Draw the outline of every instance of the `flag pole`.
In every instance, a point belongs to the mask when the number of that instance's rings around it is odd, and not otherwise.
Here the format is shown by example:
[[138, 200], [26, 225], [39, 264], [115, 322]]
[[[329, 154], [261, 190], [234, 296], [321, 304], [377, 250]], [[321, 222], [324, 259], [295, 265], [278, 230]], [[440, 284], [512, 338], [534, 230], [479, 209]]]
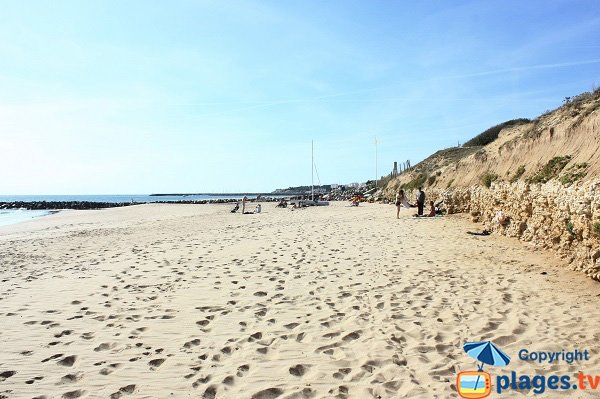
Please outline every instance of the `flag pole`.
[[314, 140], [311, 140], [311, 200], [315, 201], [314, 200]]
[[377, 169], [378, 165], [378, 158], [377, 145], [378, 143], [377, 136], [374, 137], [375, 151], [375, 188], [377, 191], [378, 183], [378, 173]]

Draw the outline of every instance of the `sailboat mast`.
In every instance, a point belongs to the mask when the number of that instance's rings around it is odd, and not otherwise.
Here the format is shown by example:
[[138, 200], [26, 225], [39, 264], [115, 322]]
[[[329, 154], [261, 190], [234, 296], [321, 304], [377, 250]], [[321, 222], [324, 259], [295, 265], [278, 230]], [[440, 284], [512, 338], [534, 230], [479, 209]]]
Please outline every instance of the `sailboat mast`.
[[315, 141], [311, 140], [311, 200], [315, 201], [314, 200], [314, 142]]

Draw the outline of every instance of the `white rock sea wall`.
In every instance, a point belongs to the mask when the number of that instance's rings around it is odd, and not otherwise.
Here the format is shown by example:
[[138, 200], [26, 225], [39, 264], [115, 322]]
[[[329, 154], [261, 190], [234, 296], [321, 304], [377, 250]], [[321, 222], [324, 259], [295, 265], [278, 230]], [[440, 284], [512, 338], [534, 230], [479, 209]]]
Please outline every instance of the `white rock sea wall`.
[[[533, 243], [536, 247], [554, 251], [575, 270], [581, 271], [591, 278], [600, 281], [600, 234], [597, 230], [600, 223], [600, 178], [568, 187], [554, 180], [545, 184], [528, 184], [521, 181], [513, 183], [502, 182], [492, 183], [490, 188], [477, 185], [468, 187], [452, 189], [444, 193], [436, 192], [427, 193], [429, 198], [443, 197], [448, 213], [469, 213], [474, 221], [482, 223], [487, 230]], [[502, 211], [507, 218], [504, 225], [495, 222], [494, 217], [498, 211]]]

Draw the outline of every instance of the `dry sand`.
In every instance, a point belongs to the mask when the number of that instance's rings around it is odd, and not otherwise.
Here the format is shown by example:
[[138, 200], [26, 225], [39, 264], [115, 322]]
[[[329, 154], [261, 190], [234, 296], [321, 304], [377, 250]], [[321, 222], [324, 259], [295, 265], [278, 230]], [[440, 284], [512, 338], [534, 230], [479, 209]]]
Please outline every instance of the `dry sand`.
[[[458, 216], [421, 220], [406, 217], [396, 220], [394, 206], [364, 205], [354, 209], [337, 202], [328, 207], [291, 211], [266, 204], [261, 215], [230, 214], [228, 205], [151, 205], [96, 211], [70, 211], [0, 229], [0, 398], [8, 398], [192, 398], [458, 398], [453, 386], [458, 370], [475, 370], [475, 362], [461, 350], [465, 341], [493, 340], [514, 359], [508, 367], [487, 369], [494, 374], [575, 374], [580, 370], [600, 374], [600, 285], [564, 268], [555, 260], [507, 238], [468, 236], [465, 232], [476, 227]], [[541, 365], [517, 359], [518, 349], [537, 350], [590, 349], [590, 361], [573, 364]], [[538, 397], [594, 398], [599, 392], [548, 392]], [[531, 397], [534, 393], [510, 391], [493, 397]]]

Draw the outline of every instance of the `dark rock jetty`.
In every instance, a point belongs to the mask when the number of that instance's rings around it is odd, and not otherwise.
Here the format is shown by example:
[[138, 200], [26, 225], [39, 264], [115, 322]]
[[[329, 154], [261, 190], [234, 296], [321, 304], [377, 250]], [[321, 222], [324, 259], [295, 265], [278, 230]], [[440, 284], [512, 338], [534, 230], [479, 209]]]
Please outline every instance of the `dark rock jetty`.
[[[22, 201], [4, 202], [0, 202], [0, 209], [16, 209], [39, 210], [57, 210], [66, 209], [85, 210], [109, 208], [139, 205], [147, 203], [191, 204], [216, 204], [237, 203], [240, 199], [210, 199], [206, 200], [189, 200], [167, 201], [137, 202], [102, 202], [80, 201], [38, 201], [28, 202]], [[259, 200], [262, 202], [271, 202], [280, 200], [275, 198], [266, 198], [264, 197]], [[256, 199], [249, 199], [248, 202], [254, 202]]]
[[82, 210], [95, 209], [118, 207], [141, 204], [134, 202], [123, 202], [119, 203], [105, 202], [75, 201], [35, 201], [31, 202], [19, 201], [14, 201], [12, 202], [0, 202], [0, 209], [16, 209], [39, 210], [49, 210], [72, 209]]

